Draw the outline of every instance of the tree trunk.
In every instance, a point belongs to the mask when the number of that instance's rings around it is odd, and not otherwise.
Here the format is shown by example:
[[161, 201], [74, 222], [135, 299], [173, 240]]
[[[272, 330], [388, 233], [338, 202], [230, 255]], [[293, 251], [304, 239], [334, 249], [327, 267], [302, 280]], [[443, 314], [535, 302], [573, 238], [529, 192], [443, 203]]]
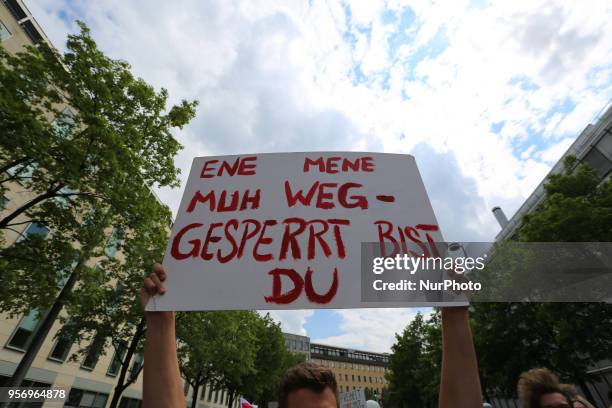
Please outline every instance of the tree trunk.
[[[78, 270], [83, 267], [84, 261], [79, 261], [54, 303], [45, 316], [42, 322], [36, 331], [26, 351], [11, 378], [4, 387], [19, 387], [22, 383], [51, 328], [63, 307], [64, 303], [71, 292], [77, 280]], [[4, 403], [0, 402], [0, 408], [8, 407], [8, 403]], [[0, 399], [1, 401], [7, 399]]]
[[59, 184], [59, 185], [44, 193], [34, 198], [20, 207], [16, 209], [11, 213], [0, 220], [0, 229], [4, 229], [8, 226], [10, 222], [18, 216], [39, 203], [45, 200], [54, 196], [64, 185]]
[[127, 382], [125, 381], [126, 377], [132, 357], [144, 332], [144, 326], [145, 322], [143, 317], [141, 319], [132, 338], [132, 339], [121, 364], [121, 370], [113, 394], [110, 406], [110, 408], [115, 408], [118, 406], [119, 400], [123, 392], [135, 380], [131, 379]]
[[195, 383], [197, 384], [193, 386], [193, 390], [194, 390], [192, 397], [191, 408], [195, 408], [197, 404], [198, 394], [199, 389], [200, 387], [200, 383]]
[[228, 408], [231, 408], [233, 406], [234, 400], [234, 391], [230, 390], [228, 390], [229, 396], [228, 404]]

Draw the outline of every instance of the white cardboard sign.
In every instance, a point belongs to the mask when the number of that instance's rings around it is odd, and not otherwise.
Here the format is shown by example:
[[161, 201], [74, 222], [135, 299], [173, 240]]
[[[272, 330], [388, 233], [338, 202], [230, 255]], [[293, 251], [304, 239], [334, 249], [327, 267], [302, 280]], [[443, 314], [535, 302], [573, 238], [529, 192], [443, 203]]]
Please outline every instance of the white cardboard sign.
[[278, 153], [194, 158], [190, 173], [163, 262], [167, 275], [166, 294], [154, 297], [147, 310], [299, 309], [320, 308], [399, 307], [423, 305], [407, 302], [397, 304], [361, 301], [361, 243], [391, 239], [408, 241], [403, 232], [408, 227], [421, 242], [442, 242], [442, 237], [414, 158], [410, 155], [349, 152], [311, 152], [307, 153]]
[[366, 402], [364, 389], [358, 389], [342, 393], [339, 394], [339, 408], [366, 408], [367, 405]]

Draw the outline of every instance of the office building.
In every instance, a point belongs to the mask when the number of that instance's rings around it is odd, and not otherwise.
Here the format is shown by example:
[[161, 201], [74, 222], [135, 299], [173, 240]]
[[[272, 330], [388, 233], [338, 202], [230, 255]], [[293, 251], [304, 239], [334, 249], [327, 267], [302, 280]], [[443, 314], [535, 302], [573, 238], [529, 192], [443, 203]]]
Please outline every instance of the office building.
[[387, 372], [389, 360], [389, 354], [385, 353], [376, 353], [320, 344], [311, 343], [310, 348], [311, 361], [328, 368], [335, 374], [340, 392], [352, 391], [356, 389], [368, 389], [375, 395], [382, 395], [382, 390], [388, 385], [385, 376]]

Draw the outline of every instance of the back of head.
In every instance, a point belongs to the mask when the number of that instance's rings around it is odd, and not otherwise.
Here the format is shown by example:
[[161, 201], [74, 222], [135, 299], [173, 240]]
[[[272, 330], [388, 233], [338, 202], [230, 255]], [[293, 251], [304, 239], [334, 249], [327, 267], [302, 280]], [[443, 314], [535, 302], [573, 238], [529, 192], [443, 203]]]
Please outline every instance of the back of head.
[[279, 408], [288, 408], [288, 397], [290, 393], [304, 389], [307, 389], [316, 393], [323, 393], [328, 386], [335, 396], [337, 396], [337, 383], [334, 375], [332, 371], [311, 362], [304, 362], [290, 369], [286, 372], [280, 389]]
[[518, 396], [522, 403], [523, 408], [539, 408], [542, 396], [549, 394], [558, 393], [568, 398], [567, 390], [560, 383], [558, 377], [545, 368], [535, 368], [521, 374], [517, 386]]

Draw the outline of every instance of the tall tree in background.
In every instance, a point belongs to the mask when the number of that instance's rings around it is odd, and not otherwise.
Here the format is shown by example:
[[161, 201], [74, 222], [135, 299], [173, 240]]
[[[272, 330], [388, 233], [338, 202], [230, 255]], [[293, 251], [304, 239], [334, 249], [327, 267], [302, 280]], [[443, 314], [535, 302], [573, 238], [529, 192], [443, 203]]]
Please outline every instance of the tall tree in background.
[[215, 311], [213, 312], [199, 312], [181, 313], [177, 319], [177, 334], [179, 361], [181, 372], [193, 390], [192, 407], [196, 407], [199, 390], [207, 384], [218, 389], [224, 388], [220, 383], [227, 383], [222, 376], [237, 375], [245, 370], [252, 370], [254, 355], [254, 325], [256, 317], [253, 312], [237, 311]]
[[9, 227], [19, 215], [26, 214], [39, 204], [54, 197], [73, 198], [89, 198], [89, 203], [113, 205], [119, 213], [128, 211], [137, 191], [129, 189], [135, 183], [147, 185], [178, 186], [178, 171], [172, 160], [181, 146], [172, 136], [171, 129], [175, 127], [181, 128], [193, 118], [197, 103], [184, 101], [179, 105], [166, 109], [168, 94], [164, 88], [158, 93], [142, 79], [134, 78], [127, 62], [110, 59], [99, 50], [87, 27], [79, 22], [81, 34], [68, 36], [66, 53], [60, 54], [43, 43], [36, 47], [31, 46], [14, 56], [0, 48], [0, 80], [3, 84], [0, 94], [0, 148], [3, 152], [0, 167], [3, 171], [30, 166], [28, 171], [18, 177], [25, 187], [36, 195], [22, 205], [5, 212], [0, 219], [0, 230]]
[[259, 341], [257, 337], [259, 331], [258, 328], [260, 316], [256, 312], [250, 311], [232, 311], [227, 313], [231, 313], [233, 317], [231, 326], [226, 335], [225, 339], [228, 344], [228, 356], [223, 365], [219, 367], [218, 376], [215, 381], [216, 388], [227, 390], [230, 396], [241, 394], [246, 394], [248, 382], [249, 378], [256, 373], [256, 360], [259, 347]]
[[[268, 313], [255, 321], [254, 330], [255, 337], [256, 353], [254, 365], [255, 369], [244, 381], [244, 389], [240, 391], [251, 401], [255, 401], [263, 408], [267, 407], [268, 402], [277, 400], [281, 381], [286, 370], [304, 360], [304, 355], [294, 355], [286, 349], [284, 336], [278, 323], [274, 322]], [[230, 394], [228, 407], [232, 406], [235, 394]]]
[[[491, 391], [507, 396], [515, 395], [517, 381], [520, 373], [534, 367], [544, 366], [556, 371], [564, 381], [579, 384], [589, 399], [594, 400], [587, 386], [586, 371], [596, 362], [609, 358], [612, 352], [612, 306], [604, 303], [475, 303], [471, 315], [474, 326], [474, 336], [483, 378], [483, 386], [488, 386]], [[533, 212], [525, 216], [518, 232], [518, 240], [526, 242], [612, 242], [612, 180], [601, 182], [593, 170], [585, 165], [576, 165], [576, 159], [570, 156], [566, 160], [564, 173], [550, 176], [545, 186], [546, 196]]]
[[[23, 205], [9, 206], [0, 213], [0, 234], [9, 229], [17, 230], [22, 225], [31, 221], [51, 230], [49, 243], [39, 239], [24, 240], [0, 251], [2, 282], [14, 280], [25, 282], [34, 275], [41, 284], [29, 286], [27, 291], [2, 292], [1, 312], [28, 309], [17, 297], [32, 290], [40, 296], [27, 296], [25, 300], [40, 299], [42, 305], [26, 305], [48, 307], [50, 299], [42, 294], [54, 291], [36, 289], [56, 286], [60, 270], [69, 268], [75, 256], [71, 252], [81, 248], [80, 225], [85, 214], [93, 209], [107, 213], [107, 228], [118, 223], [117, 218], [139, 217], [137, 210], [141, 202], [150, 199], [150, 188], [154, 186], [178, 186], [178, 171], [172, 160], [181, 146], [171, 135], [171, 128], [181, 128], [193, 118], [197, 102], [184, 102], [166, 109], [168, 95], [166, 90], [156, 91], [142, 79], [134, 78], [127, 63], [108, 58], [98, 48], [85, 24], [79, 23], [82, 32], [68, 37], [66, 53], [60, 54], [45, 44], [26, 48], [25, 52], [11, 55], [0, 46], [0, 121], [0, 170], [0, 184], [4, 190], [17, 179], [22, 185], [23, 194], [27, 199]], [[33, 264], [28, 252], [42, 254], [46, 263]]]
[[[4, 192], [16, 179], [23, 185], [27, 199], [23, 205], [10, 206], [0, 213], [0, 233], [31, 221], [51, 231], [47, 239], [29, 237], [0, 251], [0, 273], [3, 283], [0, 295], [0, 311], [19, 312], [31, 309], [48, 310], [13, 377], [11, 385], [18, 385], [63, 306], [68, 304], [76, 283], [85, 288], [94, 288], [100, 275], [86, 266], [88, 261], [101, 255], [111, 229], [119, 240], [150, 213], [145, 209], [152, 198], [150, 189], [155, 186], [178, 186], [178, 170], [172, 161], [180, 146], [171, 133], [171, 128], [181, 128], [193, 118], [197, 102], [184, 101], [167, 109], [167, 90], [157, 92], [142, 79], [134, 78], [127, 63], [108, 58], [98, 48], [87, 27], [80, 22], [81, 33], [68, 36], [66, 53], [61, 54], [43, 44], [12, 56], [0, 47], [0, 137], [0, 187]], [[22, 284], [27, 284], [18, 291], [6, 291]], [[88, 222], [97, 228], [82, 228]]]
[[401, 335], [396, 334], [396, 341], [392, 348], [392, 352], [389, 361], [389, 371], [387, 375], [388, 389], [384, 393], [385, 398], [384, 402], [386, 407], [396, 407], [400, 408], [411, 407], [427, 408], [436, 406], [440, 380], [441, 348], [441, 322], [439, 312], [436, 311], [427, 321], [420, 312], [404, 330]]
[[[133, 357], [142, 357], [144, 334], [146, 329], [143, 313], [138, 300], [138, 295], [143, 279], [150, 271], [152, 260], [161, 259], [168, 241], [171, 215], [167, 207], [154, 200], [150, 200], [142, 207], [143, 215], [140, 219], [140, 223], [129, 226], [130, 230], [119, 240], [113, 238], [114, 246], [111, 253], [107, 248], [107, 258], [100, 261], [97, 270], [101, 276], [98, 280], [90, 279], [85, 280], [74, 289], [63, 320], [67, 323], [57, 335], [78, 342], [97, 339], [103, 351], [109, 344], [114, 351], [114, 363], [118, 368], [117, 380], [110, 404], [111, 408], [118, 406], [123, 391], [135, 381], [142, 367], [141, 361], [136, 361], [132, 364]], [[76, 354], [86, 354], [89, 347], [79, 347]], [[108, 256], [118, 251], [122, 253], [120, 257]]]

